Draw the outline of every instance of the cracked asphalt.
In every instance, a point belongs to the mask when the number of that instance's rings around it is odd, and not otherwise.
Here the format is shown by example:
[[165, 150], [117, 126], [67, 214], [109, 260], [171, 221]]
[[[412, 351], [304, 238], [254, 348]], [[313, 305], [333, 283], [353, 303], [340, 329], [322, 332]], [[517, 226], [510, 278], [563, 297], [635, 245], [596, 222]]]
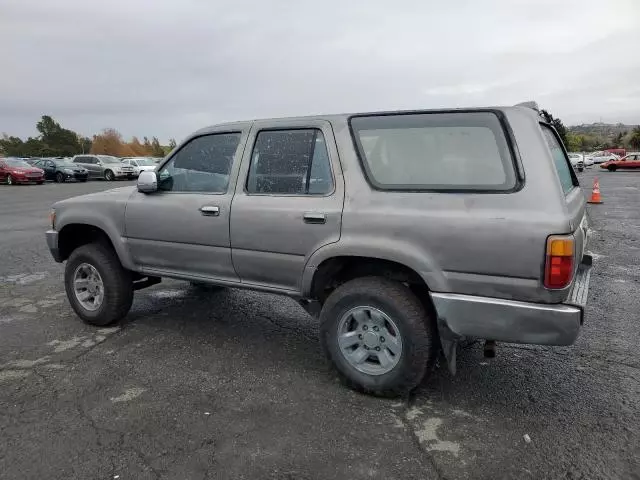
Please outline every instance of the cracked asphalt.
[[357, 394], [341, 386], [329, 373], [317, 343], [318, 326], [293, 300], [240, 290], [204, 291], [174, 280], [137, 292], [132, 310], [124, 322], [112, 328], [101, 329], [84, 325], [72, 312], [63, 290], [63, 266], [52, 261], [44, 240], [50, 204], [59, 199], [114, 187], [106, 182], [0, 188], [0, 479], [379, 479], [500, 479], [505, 478], [640, 479], [640, 294], [640, 172], [598, 172], [594, 168], [580, 175], [586, 192], [598, 174], [605, 204], [589, 206], [592, 230], [590, 249], [596, 253], [585, 326], [575, 346], [556, 348], [499, 344], [496, 359], [484, 359], [480, 344], [467, 345], [460, 355], [458, 376], [451, 377], [442, 365], [409, 399], [384, 400]]

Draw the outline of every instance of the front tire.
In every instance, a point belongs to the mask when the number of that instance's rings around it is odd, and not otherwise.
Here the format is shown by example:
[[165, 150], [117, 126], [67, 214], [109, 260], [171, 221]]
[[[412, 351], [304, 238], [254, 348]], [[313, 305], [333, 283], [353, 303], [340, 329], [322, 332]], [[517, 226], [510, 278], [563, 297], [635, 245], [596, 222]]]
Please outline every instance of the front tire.
[[418, 386], [435, 364], [439, 347], [436, 322], [409, 288], [400, 283], [379, 277], [365, 277], [352, 280], [340, 286], [329, 296], [322, 309], [320, 317], [320, 338], [322, 347], [341, 381], [349, 387], [361, 392], [382, 396], [398, 396], [406, 394]]
[[70, 304], [78, 316], [87, 323], [98, 326], [105, 326], [120, 320], [128, 313], [133, 301], [133, 284], [130, 272], [123, 268], [118, 258], [112, 249], [100, 243], [90, 243], [82, 246], [73, 251], [66, 264], [65, 271], [65, 288]]
[[15, 182], [12, 176], [9, 174], [7, 177], [6, 181], [7, 185], [15, 185]]
[[617, 166], [615, 165], [610, 165], [606, 168], [611, 172], [615, 172], [617, 168]]
[[65, 177], [63, 173], [59, 172], [57, 173], [56, 174], [55, 179], [57, 183], [64, 183], [65, 179]]
[[104, 176], [105, 180], [110, 181], [112, 181], [116, 178], [115, 177], [114, 173], [110, 170], [106, 170], [104, 174]]

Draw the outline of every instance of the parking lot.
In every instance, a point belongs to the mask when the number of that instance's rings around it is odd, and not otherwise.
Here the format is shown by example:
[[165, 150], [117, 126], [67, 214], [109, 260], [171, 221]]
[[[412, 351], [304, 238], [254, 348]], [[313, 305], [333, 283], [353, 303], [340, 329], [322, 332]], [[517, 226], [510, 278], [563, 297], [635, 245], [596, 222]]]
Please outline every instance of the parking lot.
[[0, 187], [0, 478], [129, 479], [263, 478], [267, 479], [382, 478], [386, 479], [529, 478], [640, 478], [640, 316], [640, 172], [598, 172], [594, 167], [579, 175], [586, 195], [590, 192], [594, 176], [598, 174], [604, 204], [589, 206], [592, 231], [590, 247], [595, 257], [585, 325], [577, 343], [569, 348], [498, 344], [496, 359], [484, 359], [481, 344], [467, 345], [458, 358], [458, 374], [452, 378], [443, 364], [415, 394], [405, 400], [385, 400], [357, 394], [343, 387], [329, 374], [317, 341], [317, 324], [292, 300], [238, 289], [209, 293], [172, 280], [138, 292], [127, 320], [116, 327], [99, 329], [83, 324], [71, 310], [63, 290], [63, 267], [52, 260], [44, 240], [50, 205], [59, 199], [134, 183], [94, 182], [58, 185]]

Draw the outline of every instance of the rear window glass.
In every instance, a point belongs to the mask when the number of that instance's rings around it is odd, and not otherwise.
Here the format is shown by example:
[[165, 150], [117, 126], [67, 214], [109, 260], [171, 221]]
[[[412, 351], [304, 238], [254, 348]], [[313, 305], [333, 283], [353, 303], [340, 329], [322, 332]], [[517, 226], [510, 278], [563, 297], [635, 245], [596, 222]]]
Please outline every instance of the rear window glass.
[[553, 157], [554, 163], [556, 169], [565, 195], [569, 193], [574, 187], [578, 185], [577, 179], [574, 174], [559, 139], [557, 137], [551, 128], [543, 124], [541, 125], [545, 139]]
[[457, 113], [441, 113], [382, 115], [353, 117], [350, 122], [358, 150], [370, 182], [378, 188], [408, 190], [479, 190], [504, 191], [513, 189], [517, 183], [512, 158], [500, 123], [496, 115], [490, 112], [461, 112]]

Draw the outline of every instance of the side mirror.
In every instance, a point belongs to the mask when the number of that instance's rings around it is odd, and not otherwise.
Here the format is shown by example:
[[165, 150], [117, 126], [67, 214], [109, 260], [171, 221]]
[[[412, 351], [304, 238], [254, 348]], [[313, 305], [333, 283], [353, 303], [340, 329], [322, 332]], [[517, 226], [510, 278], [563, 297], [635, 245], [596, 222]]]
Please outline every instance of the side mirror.
[[157, 191], [158, 187], [158, 183], [156, 173], [155, 171], [141, 171], [138, 177], [137, 184], [138, 191], [144, 193], [151, 193]]

